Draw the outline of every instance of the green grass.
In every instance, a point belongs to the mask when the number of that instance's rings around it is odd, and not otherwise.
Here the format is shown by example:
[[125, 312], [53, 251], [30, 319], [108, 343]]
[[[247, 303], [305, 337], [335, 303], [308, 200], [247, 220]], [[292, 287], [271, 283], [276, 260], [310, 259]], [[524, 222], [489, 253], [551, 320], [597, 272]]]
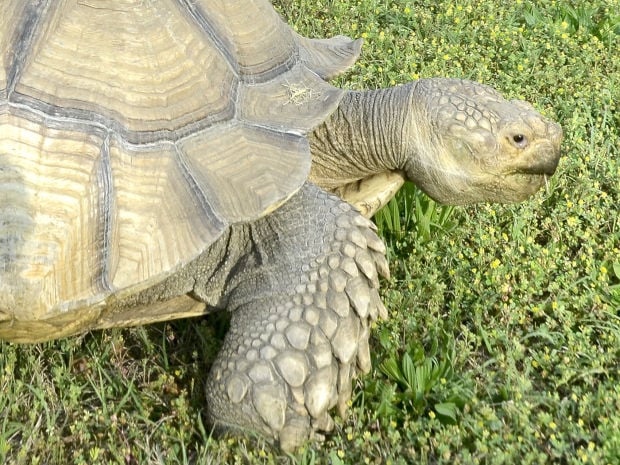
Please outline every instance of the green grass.
[[617, 0], [529, 2], [476, 1], [280, 0], [277, 5], [297, 30], [312, 37], [340, 34], [366, 38], [362, 58], [352, 70], [338, 80], [338, 85], [358, 89], [392, 85], [420, 77], [445, 76], [470, 78], [492, 85], [510, 97], [525, 98], [564, 127], [563, 157], [547, 191], [518, 206], [484, 205], [450, 209], [436, 205], [409, 186], [378, 220], [388, 245], [393, 279], [383, 283], [383, 293], [391, 319], [376, 325], [372, 339], [373, 373], [356, 382], [349, 419], [337, 419], [336, 431], [320, 446], [310, 446], [288, 457], [259, 440], [213, 439], [202, 419], [204, 379], [227, 321], [220, 317], [155, 325], [145, 328], [99, 332], [52, 343], [21, 347], [0, 342], [0, 462], [8, 464], [286, 463], [544, 464], [617, 464], [620, 460], [620, 6]]

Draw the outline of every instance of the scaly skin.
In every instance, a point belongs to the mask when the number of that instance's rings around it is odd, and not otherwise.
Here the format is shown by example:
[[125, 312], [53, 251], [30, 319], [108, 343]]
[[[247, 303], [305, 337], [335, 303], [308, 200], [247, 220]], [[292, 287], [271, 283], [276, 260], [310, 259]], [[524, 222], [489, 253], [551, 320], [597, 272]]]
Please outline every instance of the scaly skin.
[[318, 185], [347, 199], [355, 197], [354, 203], [364, 211], [370, 215], [389, 200], [397, 189], [387, 183], [388, 195], [382, 195], [367, 187], [375, 176], [388, 173], [395, 179], [399, 176], [413, 182], [435, 200], [448, 204], [462, 204], [485, 201], [498, 202], [518, 202], [526, 199], [540, 188], [546, 176], [554, 174], [559, 159], [562, 134], [560, 126], [541, 115], [530, 105], [521, 101], [508, 101], [490, 87], [466, 80], [437, 78], [421, 80], [393, 88], [362, 92], [348, 92], [336, 112], [314, 130], [309, 137], [313, 159], [310, 179]]
[[207, 384], [208, 415], [210, 422], [221, 429], [251, 431], [276, 439], [284, 450], [292, 450], [320, 431], [329, 431], [334, 425], [328, 411], [336, 406], [342, 415], [351, 396], [352, 380], [358, 371], [366, 373], [370, 370], [369, 329], [371, 322], [386, 313], [378, 294], [378, 274], [388, 275], [384, 245], [374, 232], [371, 224], [344, 202], [308, 183], [287, 203], [271, 215], [244, 227], [248, 232], [249, 244], [231, 244], [248, 250], [234, 265], [226, 290], [227, 307], [232, 313], [231, 325], [222, 349], [212, 367]]

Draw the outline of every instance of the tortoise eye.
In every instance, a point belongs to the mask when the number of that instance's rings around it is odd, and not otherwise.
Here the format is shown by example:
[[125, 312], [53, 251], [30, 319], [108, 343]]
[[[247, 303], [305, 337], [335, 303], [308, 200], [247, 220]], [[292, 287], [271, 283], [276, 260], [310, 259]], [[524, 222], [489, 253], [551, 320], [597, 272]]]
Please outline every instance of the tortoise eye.
[[528, 140], [527, 136], [521, 133], [515, 133], [510, 136], [507, 137], [508, 141], [512, 143], [516, 148], [521, 149], [525, 149], [528, 145]]

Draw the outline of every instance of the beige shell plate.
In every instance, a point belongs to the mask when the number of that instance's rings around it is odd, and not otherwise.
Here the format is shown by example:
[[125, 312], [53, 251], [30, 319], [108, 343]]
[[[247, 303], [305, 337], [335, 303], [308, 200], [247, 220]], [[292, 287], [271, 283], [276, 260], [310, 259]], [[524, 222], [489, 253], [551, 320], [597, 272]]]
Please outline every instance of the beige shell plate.
[[0, 22], [0, 315], [0, 321], [45, 319], [62, 312], [102, 306], [108, 297], [122, 292], [135, 292], [162, 280], [213, 243], [230, 224], [253, 220], [276, 208], [300, 187], [309, 173], [310, 157], [304, 134], [328, 115], [338, 103], [342, 92], [322, 81], [352, 65], [361, 45], [343, 37], [315, 41], [298, 36], [281, 20], [268, 1], [102, 0], [24, 2], [20, 0], [4, 0]]

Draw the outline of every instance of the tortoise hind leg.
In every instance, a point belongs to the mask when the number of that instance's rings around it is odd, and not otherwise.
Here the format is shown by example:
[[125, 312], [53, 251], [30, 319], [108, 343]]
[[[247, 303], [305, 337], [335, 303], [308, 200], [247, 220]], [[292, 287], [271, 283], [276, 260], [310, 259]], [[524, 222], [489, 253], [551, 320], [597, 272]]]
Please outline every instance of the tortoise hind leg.
[[335, 405], [343, 415], [351, 395], [352, 379], [358, 370], [369, 372], [370, 358], [368, 343], [370, 322], [386, 312], [377, 294], [378, 274], [388, 274], [384, 245], [373, 231], [370, 223], [345, 203], [308, 183], [301, 191], [279, 210], [251, 225], [252, 251], [237, 264], [238, 282], [233, 283], [228, 307], [232, 311], [231, 326], [222, 349], [213, 366], [207, 383], [208, 417], [219, 428], [256, 431], [279, 441], [283, 449], [292, 450], [317, 432], [330, 430], [334, 424], [328, 412]]

